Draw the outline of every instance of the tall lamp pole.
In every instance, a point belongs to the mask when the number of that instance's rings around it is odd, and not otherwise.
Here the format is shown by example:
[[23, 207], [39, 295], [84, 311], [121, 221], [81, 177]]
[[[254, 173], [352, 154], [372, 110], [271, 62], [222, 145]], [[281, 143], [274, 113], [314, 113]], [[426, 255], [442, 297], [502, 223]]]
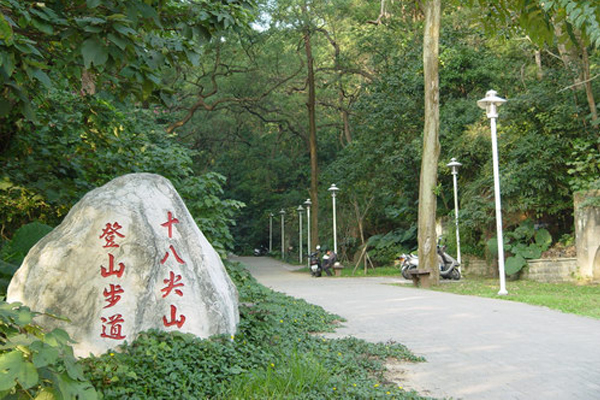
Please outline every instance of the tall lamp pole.
[[[311, 238], [310, 217], [310, 208], [312, 204], [312, 203], [309, 197], [304, 203], [305, 207], [306, 207], [307, 217], [307, 252], [310, 256], [311, 250]], [[310, 257], [308, 257], [307, 261], [309, 265], [309, 269], [310, 267]]]
[[273, 229], [273, 219], [274, 215], [273, 213], [269, 213], [269, 253], [272, 253], [272, 249]]
[[500, 285], [499, 295], [507, 295], [508, 293], [506, 289], [505, 278], [504, 252], [503, 245], [502, 222], [501, 204], [498, 155], [496, 124], [496, 120], [498, 116], [497, 108], [507, 101], [497, 96], [497, 91], [491, 90], [486, 93], [486, 97], [477, 102], [478, 106], [486, 111], [487, 118], [490, 118], [492, 143], [494, 182], [496, 218], [498, 249], [498, 257]]
[[302, 236], [302, 213], [305, 209], [300, 204], [297, 209], [298, 213], [299, 221], [299, 240], [298, 245], [299, 259], [299, 263], [302, 264], [302, 253], [303, 249]]
[[454, 193], [455, 215], [456, 241], [457, 245], [457, 259], [460, 269], [461, 261], [460, 241], [459, 228], [459, 208], [458, 201], [457, 184], [458, 168], [463, 165], [457, 161], [456, 158], [452, 158], [450, 163], [446, 165], [452, 169], [453, 181]]
[[332, 198], [333, 214], [333, 233], [334, 249], [334, 253], [337, 254], [337, 242], [336, 221], [336, 194], [339, 189], [335, 184], [332, 184], [328, 190], [329, 192], [330, 190]]
[[281, 251], [282, 259], [285, 258], [285, 230], [284, 223], [285, 225], [284, 218], [284, 217], [286, 213], [283, 209], [279, 212], [281, 216]]

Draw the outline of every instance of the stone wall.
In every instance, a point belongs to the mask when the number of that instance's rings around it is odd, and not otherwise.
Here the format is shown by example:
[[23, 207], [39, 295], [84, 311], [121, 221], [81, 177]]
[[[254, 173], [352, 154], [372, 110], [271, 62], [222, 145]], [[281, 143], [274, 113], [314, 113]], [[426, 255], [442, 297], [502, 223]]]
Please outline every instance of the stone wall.
[[[520, 278], [540, 282], [550, 282], [554, 283], [561, 282], [573, 282], [579, 280], [581, 277], [578, 267], [578, 260], [575, 258], [563, 258], [559, 259], [546, 259], [528, 260], [528, 265], [523, 270]], [[496, 266], [490, 265], [484, 260], [468, 257], [463, 262], [462, 270], [463, 274], [467, 276], [486, 277], [490, 278], [498, 276]]]
[[467, 256], [463, 256], [465, 257], [461, 260], [462, 262], [461, 271], [463, 275], [469, 276], [484, 277], [494, 277], [498, 276], [497, 270], [495, 266], [490, 265], [484, 260], [473, 257]]
[[547, 282], [551, 283], [564, 282], [570, 282], [577, 281], [579, 277], [579, 272], [577, 258], [562, 258], [560, 259], [545, 259], [529, 260], [527, 261], [528, 265], [523, 271], [521, 277], [524, 279], [539, 282]]

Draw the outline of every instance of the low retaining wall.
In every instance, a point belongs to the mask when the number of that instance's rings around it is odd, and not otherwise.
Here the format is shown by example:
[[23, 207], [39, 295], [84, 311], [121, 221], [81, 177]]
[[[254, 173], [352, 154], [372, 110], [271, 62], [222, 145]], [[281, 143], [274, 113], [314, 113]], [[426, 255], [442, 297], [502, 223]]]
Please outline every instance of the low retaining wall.
[[[558, 259], [547, 259], [527, 260], [528, 266], [524, 268], [521, 274], [521, 278], [534, 281], [554, 283], [561, 282], [572, 282], [577, 281], [580, 277], [577, 258], [562, 258]], [[462, 273], [468, 276], [493, 277], [498, 277], [497, 267], [489, 265], [485, 260], [470, 258], [463, 260]]]
[[571, 282], [578, 281], [579, 271], [577, 258], [562, 258], [560, 259], [545, 259], [527, 260], [528, 266], [523, 271], [521, 276], [524, 279], [540, 282], [548, 282], [552, 283], [561, 282]]

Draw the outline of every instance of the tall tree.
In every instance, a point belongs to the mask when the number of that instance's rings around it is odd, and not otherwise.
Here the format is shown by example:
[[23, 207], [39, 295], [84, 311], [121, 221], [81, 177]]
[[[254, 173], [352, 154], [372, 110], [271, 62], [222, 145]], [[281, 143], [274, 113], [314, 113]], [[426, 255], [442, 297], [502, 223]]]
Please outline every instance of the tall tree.
[[419, 196], [418, 229], [418, 238], [420, 267], [426, 270], [430, 270], [433, 281], [436, 285], [439, 280], [439, 272], [436, 249], [437, 240], [435, 227], [436, 223], [436, 204], [437, 200], [435, 191], [437, 184], [437, 173], [438, 161], [440, 150], [439, 137], [439, 42], [441, 11], [441, 0], [427, 0], [424, 5], [425, 20], [423, 53], [425, 102], [425, 117], [423, 137], [423, 153], [421, 165]]

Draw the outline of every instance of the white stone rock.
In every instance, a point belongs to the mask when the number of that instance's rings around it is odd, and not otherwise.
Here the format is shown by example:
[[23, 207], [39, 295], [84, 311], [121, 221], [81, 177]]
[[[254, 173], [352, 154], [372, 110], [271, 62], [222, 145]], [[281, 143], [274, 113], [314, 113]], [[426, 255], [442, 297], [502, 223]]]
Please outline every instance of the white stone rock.
[[161, 176], [150, 174], [131, 174], [116, 179], [84, 196], [71, 210], [62, 223], [33, 247], [10, 283], [7, 296], [9, 302], [19, 301], [36, 311], [48, 311], [70, 319], [70, 323], [42, 316], [36, 322], [47, 328], [61, 327], [77, 342], [74, 347], [76, 356], [98, 355], [125, 342], [132, 342], [140, 332], [153, 329], [191, 333], [203, 338], [218, 334], [234, 334], [239, 320], [237, 291], [226, 272], [221, 259], [197, 226], [182, 200], [170, 182]]

